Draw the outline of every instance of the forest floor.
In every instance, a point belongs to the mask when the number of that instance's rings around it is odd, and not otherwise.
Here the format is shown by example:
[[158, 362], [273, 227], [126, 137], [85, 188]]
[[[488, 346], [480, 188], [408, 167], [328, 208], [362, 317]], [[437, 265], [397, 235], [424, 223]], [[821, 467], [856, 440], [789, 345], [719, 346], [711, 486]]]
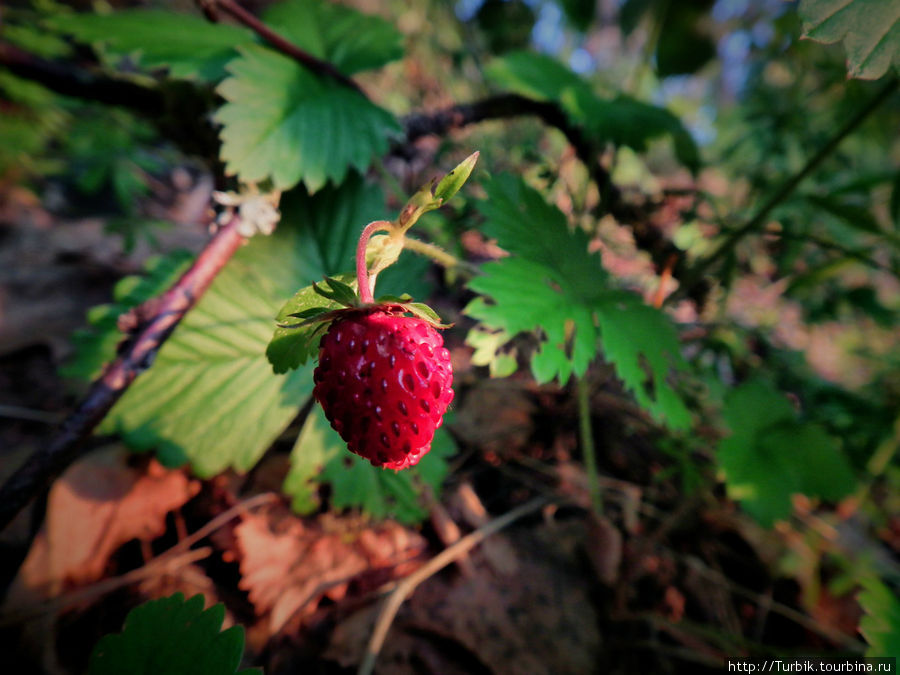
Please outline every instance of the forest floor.
[[[247, 628], [247, 663], [276, 673], [354, 673], [372, 633], [384, 596], [446, 546], [537, 496], [547, 502], [425, 580], [402, 607], [380, 652], [376, 673], [555, 673], [720, 672], [726, 656], [856, 650], [859, 610], [852, 598], [832, 596], [825, 584], [830, 570], [816, 568], [810, 544], [788, 526], [775, 533], [758, 528], [715, 489], [688, 490], [651, 421], [622, 393], [608, 368], [593, 369], [591, 409], [606, 510], [594, 515], [578, 450], [578, 416], [572, 389], [537, 385], [524, 376], [492, 381], [468, 361], [469, 347], [450, 343], [456, 371], [453, 434], [460, 448], [440, 501], [432, 504], [430, 520], [419, 527], [369, 521], [351, 512], [322, 511], [310, 517], [294, 516], [278, 493], [301, 419], [296, 420], [251, 473], [198, 480], [183, 470], [168, 470], [146, 455], [129, 455], [114, 439], [96, 438], [90, 453], [0, 535], [0, 571], [7, 594], [0, 616], [0, 641], [16, 663], [9, 672], [80, 672], [99, 636], [120, 630], [127, 611], [146, 599], [181, 591], [227, 605], [227, 621]], [[0, 198], [0, 479], [5, 478], [31, 452], [48, 441], [80, 392], [56, 370], [69, 354], [69, 338], [90, 307], [110, 300], [115, 281], [139, 270], [150, 249], [145, 243], [128, 255], [99, 219], [52, 215], [27, 192], [5, 187]], [[199, 248], [206, 237], [195, 204], [207, 204], [209, 187], [202, 183], [173, 196], [160, 209], [180, 209], [176, 227], [159, 233], [159, 248]], [[793, 574], [779, 574], [777, 563], [788, 550], [796, 562]], [[693, 458], [701, 473], [709, 467], [703, 456]], [[817, 522], [800, 501], [797, 513]]]

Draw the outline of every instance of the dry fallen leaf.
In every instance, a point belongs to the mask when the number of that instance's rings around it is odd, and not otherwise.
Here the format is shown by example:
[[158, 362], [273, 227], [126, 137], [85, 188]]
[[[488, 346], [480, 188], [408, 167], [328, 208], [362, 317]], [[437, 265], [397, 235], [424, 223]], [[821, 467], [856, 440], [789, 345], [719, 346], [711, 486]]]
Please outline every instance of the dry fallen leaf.
[[53, 597], [68, 588], [87, 584], [102, 577], [110, 557], [123, 544], [135, 538], [149, 541], [163, 534], [166, 528], [165, 519], [168, 512], [181, 506], [197, 493], [200, 485], [180, 471], [166, 469], [154, 460], [143, 471], [126, 465], [128, 452], [118, 447], [93, 453], [70, 467], [50, 490], [44, 527], [38, 534], [11, 588], [6, 605], [21, 607], [36, 599]]
[[419, 564], [414, 562], [426, 548], [426, 542], [420, 535], [393, 522], [388, 521], [362, 529], [349, 527], [350, 519], [338, 519], [332, 516], [301, 520], [282, 507], [276, 507], [265, 513], [248, 513], [235, 529], [242, 578], [238, 586], [246, 591], [258, 614], [269, 614], [269, 631], [276, 634], [298, 611], [306, 615], [314, 611], [324, 596], [337, 601], [346, 594], [350, 583], [366, 573], [374, 573], [382, 583], [411, 571]]

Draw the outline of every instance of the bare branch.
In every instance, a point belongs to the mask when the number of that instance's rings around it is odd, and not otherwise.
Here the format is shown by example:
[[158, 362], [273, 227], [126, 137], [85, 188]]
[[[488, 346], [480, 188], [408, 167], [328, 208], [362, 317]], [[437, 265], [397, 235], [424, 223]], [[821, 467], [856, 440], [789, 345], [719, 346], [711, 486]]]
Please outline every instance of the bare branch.
[[225, 264], [246, 240], [237, 232], [242, 220], [235, 214], [227, 224], [220, 228], [184, 275], [163, 295], [152, 300], [128, 315], [136, 320], [128, 338], [120, 347], [118, 358], [106, 367], [77, 408], [62, 424], [57, 435], [49, 445], [31, 455], [0, 489], [0, 529], [4, 528], [27, 503], [82, 454], [82, 446], [94, 429], [139, 374], [150, 367], [158, 351], [184, 316], [197, 302]]
[[274, 31], [234, 0], [197, 0], [207, 18], [213, 21], [217, 21], [217, 9], [222, 11], [253, 31], [277, 50], [299, 62], [314, 73], [324, 75], [334, 79], [364, 96], [366, 95], [358, 84], [352, 79], [338, 70], [335, 66], [308, 53]]
[[150, 117], [162, 114], [165, 109], [165, 101], [159, 90], [143, 86], [123, 80], [97, 75], [84, 68], [65, 63], [46, 60], [7, 43], [0, 42], [0, 65], [5, 66], [15, 75], [38, 83], [59, 94], [139, 110]]

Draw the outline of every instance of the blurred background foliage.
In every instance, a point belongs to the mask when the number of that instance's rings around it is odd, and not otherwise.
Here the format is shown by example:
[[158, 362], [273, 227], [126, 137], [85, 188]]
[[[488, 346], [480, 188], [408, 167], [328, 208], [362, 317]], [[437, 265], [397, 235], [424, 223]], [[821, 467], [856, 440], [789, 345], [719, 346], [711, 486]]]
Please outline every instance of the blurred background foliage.
[[[276, 483], [304, 515], [355, 509], [372, 518], [420, 523], [429, 511], [421, 500], [471, 480], [497, 509], [515, 502], [516, 475], [585, 501], [584, 471], [565, 479], [572, 454], [579, 459], [572, 373], [587, 383], [601, 478], [638, 485], [645, 507], [663, 515], [650, 531], [629, 525], [625, 502], [607, 509], [601, 521], [626, 533], [623, 571], [598, 593], [603, 631], [632, 646], [605, 658], [611, 672], [708, 666], [725, 655], [860, 651], [859, 626], [873, 656], [896, 655], [900, 540], [900, 158], [897, 23], [870, 60], [859, 57], [879, 19], [858, 0], [834, 16], [818, 1], [749, 0], [352, 0], [343, 4], [373, 37], [370, 47], [322, 27], [322, 51], [354, 76], [371, 100], [335, 132], [336, 111], [323, 107], [318, 125], [333, 150], [304, 168], [242, 159], [239, 150], [220, 150], [217, 123], [240, 142], [254, 115], [284, 120], [277, 98], [242, 99], [239, 85], [276, 86], [254, 72], [292, 72], [279, 55], [255, 45], [243, 26], [207, 23], [192, 3], [32, 1], [4, 5], [0, 40], [0, 216], [9, 248], [0, 277], [7, 301], [0, 316], [0, 356], [9, 364], [36, 344], [49, 344], [50, 375], [26, 359], [26, 377], [57, 378], [55, 367], [65, 363], [65, 393], [48, 399], [46, 383], [2, 392], [62, 411], [115, 351], [117, 316], [168, 286], [199, 246], [212, 188], [235, 189], [234, 174], [273, 179], [285, 192], [282, 227], [272, 240], [247, 246], [172, 340], [173, 345], [103, 425], [136, 450], [156, 449], [165, 464], [185, 463], [208, 479], [230, 468], [248, 472], [275, 453], [283, 462]], [[415, 290], [458, 325], [447, 341], [459, 356], [457, 413], [419, 474], [373, 477], [361, 463], [341, 461], [341, 445], [307, 404], [312, 379], [302, 370], [274, 381], [263, 354], [275, 311], [300, 285], [346, 269], [357, 225], [399, 209], [408, 194], [477, 148], [481, 181], [417, 224], [418, 235], [486, 273], [470, 283], [465, 268], [439, 269], [408, 253], [384, 280], [384, 292]], [[498, 280], [531, 252], [516, 249], [514, 226], [542, 228], [530, 242], [565, 253], [569, 266], [541, 260], [554, 280], [596, 266], [596, 274], [573, 284], [558, 317], [548, 312], [542, 326], [521, 325], [525, 297], [499, 302]], [[64, 281], [9, 272], [22, 257], [25, 225], [81, 238], [85, 222], [104, 228], [80, 248], [77, 276], [102, 265], [84, 297], [52, 303], [38, 290]], [[420, 114], [510, 93], [555, 107], [559, 124], [529, 116], [503, 116], [406, 143], [400, 129]], [[497, 376], [507, 376], [529, 441], [521, 442], [476, 411]], [[538, 352], [547, 333], [565, 330], [574, 306], [600, 327], [601, 360], [595, 342], [573, 356], [567, 343]], [[291, 26], [291, 12], [333, 27], [343, 15], [316, 3], [246, 3], [276, 25]], [[698, 559], [726, 580], [724, 609], [690, 586]], [[22, 66], [22, 53], [55, 66], [64, 81], [86, 72], [91, 78], [54, 87], [53, 72]], [[30, 448], [45, 436], [23, 421], [4, 437]], [[244, 424], [237, 397], [252, 385], [261, 393], [251, 411], [257, 427]], [[677, 378], [652, 358], [682, 345]], [[767, 624], [759, 597], [789, 610]], [[648, 343], [612, 335], [631, 320]], [[322, 88], [327, 102], [349, 94], [329, 80]], [[604, 329], [602, 316], [613, 304], [627, 312]], [[161, 10], [139, 21], [118, 12], [137, 8]], [[224, 355], [245, 364], [233, 380]], [[296, 41], [315, 39], [297, 28]]]

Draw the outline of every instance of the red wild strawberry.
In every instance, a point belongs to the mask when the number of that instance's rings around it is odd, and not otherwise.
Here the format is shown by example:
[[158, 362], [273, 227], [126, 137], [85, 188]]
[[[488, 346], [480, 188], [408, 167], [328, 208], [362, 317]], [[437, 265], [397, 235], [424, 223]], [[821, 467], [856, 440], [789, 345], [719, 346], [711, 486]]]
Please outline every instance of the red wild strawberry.
[[399, 470], [416, 464], [430, 449], [433, 435], [442, 422], [442, 417], [453, 398], [450, 357], [440, 334], [425, 320], [401, 315], [398, 308], [382, 307], [349, 311], [333, 321], [320, 343], [319, 362], [314, 374], [315, 385], [314, 392], [332, 426], [344, 440], [351, 451], [369, 460], [373, 465]]

